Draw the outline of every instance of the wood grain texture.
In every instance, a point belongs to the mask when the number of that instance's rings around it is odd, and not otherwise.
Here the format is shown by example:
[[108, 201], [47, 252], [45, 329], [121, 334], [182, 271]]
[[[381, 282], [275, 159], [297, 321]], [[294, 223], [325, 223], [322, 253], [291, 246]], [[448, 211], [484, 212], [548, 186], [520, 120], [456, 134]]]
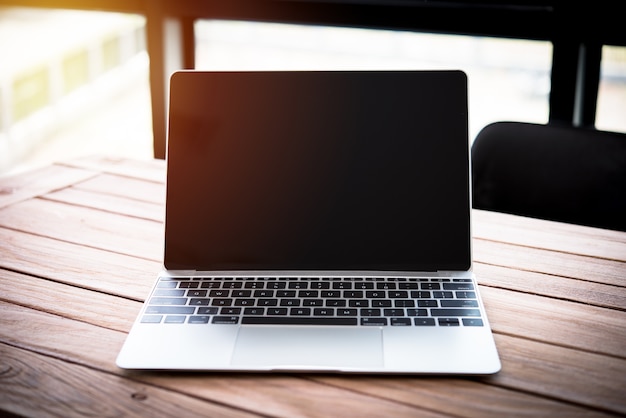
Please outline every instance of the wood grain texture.
[[333, 416], [396, 417], [511, 417], [544, 416], [591, 417], [626, 416], [626, 267], [626, 233], [558, 223], [474, 210], [474, 268], [503, 365], [502, 371], [495, 376], [476, 378], [408, 376], [360, 376], [348, 375], [125, 372], [116, 367], [115, 358], [162, 265], [165, 162], [90, 157], [0, 180], [0, 412], [29, 416], [217, 416], [329, 417]]
[[91, 417], [170, 417], [174, 416], [195, 417], [258, 417], [263, 415], [246, 411], [242, 408], [226, 407], [217, 403], [200, 400], [186, 394], [134, 381], [115, 374], [99, 372], [90, 368], [66, 362], [49, 356], [41, 355], [0, 343], [0, 358], [1, 363], [0, 384], [3, 388], [0, 392], [0, 406], [11, 413], [28, 416]]
[[55, 190], [60, 189], [81, 181], [96, 176], [97, 172], [83, 169], [53, 166], [49, 166], [34, 171], [9, 177], [0, 177], [0, 208]]
[[[391, 416], [406, 417], [422, 416], [435, 418], [446, 416], [433, 411], [401, 404], [378, 397], [367, 396], [353, 391], [331, 387], [294, 375], [154, 373], [124, 372], [115, 367], [114, 360], [125, 337], [124, 333], [31, 309], [0, 302], [0, 315], [6, 318], [6, 326], [0, 327], [0, 342], [43, 356], [53, 358], [74, 366], [100, 372], [91, 376], [93, 385], [111, 385], [106, 379], [99, 379], [100, 374], [104, 378], [113, 374], [152, 386], [184, 392], [198, 398], [230, 406], [235, 409], [243, 408], [278, 417], [319, 417], [356, 415], [367, 417]], [[26, 320], [31, 325], [27, 328], [22, 325]]]
[[59, 240], [29, 233], [11, 230], [0, 227], [0, 267], [9, 270], [57, 282], [69, 284], [114, 295], [140, 300], [144, 300], [152, 286], [162, 265], [161, 261], [154, 261]]
[[135, 218], [109, 212], [40, 199], [34, 199], [25, 201], [0, 209], [0, 225], [16, 230], [85, 246], [152, 260], [162, 260], [163, 246], [163, 225], [158, 222]]
[[473, 237], [499, 242], [515, 244], [526, 247], [546, 249], [559, 252], [589, 256], [607, 260], [626, 261], [626, 232], [615, 231], [556, 222], [479, 210], [473, 210]]

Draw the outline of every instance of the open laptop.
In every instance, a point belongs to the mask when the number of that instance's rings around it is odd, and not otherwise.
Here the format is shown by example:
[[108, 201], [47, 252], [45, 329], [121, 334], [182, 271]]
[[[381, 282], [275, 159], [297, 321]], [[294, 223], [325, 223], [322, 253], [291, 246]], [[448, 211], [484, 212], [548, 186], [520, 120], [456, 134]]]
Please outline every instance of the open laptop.
[[463, 374], [492, 374], [500, 369], [498, 354], [471, 267], [471, 209], [468, 128], [467, 79], [462, 71], [215, 72], [181, 71], [171, 77], [170, 93], [164, 267], [134, 324], [116, 361], [121, 368], [171, 370]]

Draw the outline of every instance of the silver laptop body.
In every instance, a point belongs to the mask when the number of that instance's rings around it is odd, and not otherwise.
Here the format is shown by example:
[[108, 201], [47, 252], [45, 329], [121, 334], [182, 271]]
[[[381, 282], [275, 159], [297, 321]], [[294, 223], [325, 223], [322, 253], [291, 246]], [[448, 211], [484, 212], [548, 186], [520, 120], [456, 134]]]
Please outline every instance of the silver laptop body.
[[502, 367], [471, 267], [471, 208], [466, 75], [460, 71], [222, 72], [181, 71], [172, 75], [170, 91], [164, 267], [117, 357], [118, 367], [130, 369], [281, 372], [290, 371], [438, 374], [492, 374]]

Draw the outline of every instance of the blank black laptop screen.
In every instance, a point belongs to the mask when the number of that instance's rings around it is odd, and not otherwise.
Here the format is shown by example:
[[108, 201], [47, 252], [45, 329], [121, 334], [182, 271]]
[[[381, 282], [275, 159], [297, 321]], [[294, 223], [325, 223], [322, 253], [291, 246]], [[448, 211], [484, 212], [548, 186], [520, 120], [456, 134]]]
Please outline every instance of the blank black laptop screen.
[[366, 270], [409, 271], [467, 270], [471, 264], [470, 241], [469, 152], [467, 122], [467, 81], [464, 73], [455, 71], [347, 72], [189, 72], [175, 73], [171, 79], [169, 119], [165, 265], [166, 269], [215, 270]]

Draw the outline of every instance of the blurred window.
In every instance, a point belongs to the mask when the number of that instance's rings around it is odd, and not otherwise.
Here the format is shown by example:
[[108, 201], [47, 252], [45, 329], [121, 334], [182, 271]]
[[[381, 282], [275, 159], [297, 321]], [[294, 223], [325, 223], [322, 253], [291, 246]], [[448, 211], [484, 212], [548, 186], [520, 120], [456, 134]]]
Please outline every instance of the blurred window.
[[546, 42], [381, 30], [215, 20], [198, 20], [195, 25], [196, 47], [196, 68], [208, 70], [264, 70], [268, 69], [301, 70], [388, 69], [394, 70], [415, 69], [461, 69], [467, 73], [469, 81], [469, 117], [470, 139], [474, 138], [480, 129], [490, 122], [508, 120], [544, 123], [548, 122], [552, 44]]
[[626, 47], [607, 46], [603, 46], [602, 54], [601, 69], [598, 98], [596, 120], [595, 126], [599, 129], [604, 130], [622, 132], [626, 132]]
[[0, 171], [2, 175], [84, 155], [101, 154], [139, 158], [153, 157], [151, 110], [148, 71], [148, 58], [145, 46], [145, 17], [118, 13], [48, 9], [0, 7]]

